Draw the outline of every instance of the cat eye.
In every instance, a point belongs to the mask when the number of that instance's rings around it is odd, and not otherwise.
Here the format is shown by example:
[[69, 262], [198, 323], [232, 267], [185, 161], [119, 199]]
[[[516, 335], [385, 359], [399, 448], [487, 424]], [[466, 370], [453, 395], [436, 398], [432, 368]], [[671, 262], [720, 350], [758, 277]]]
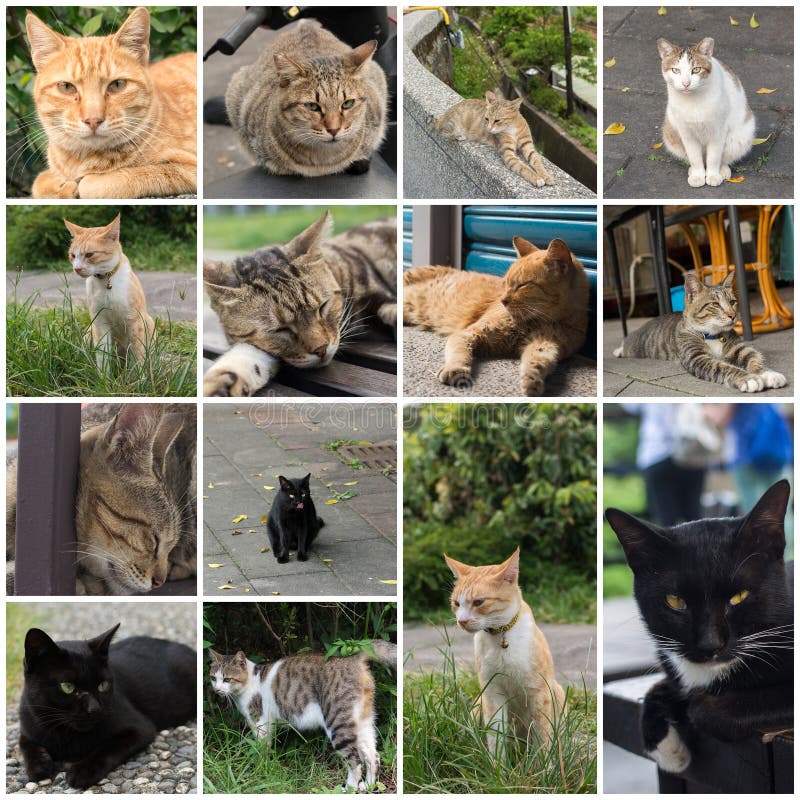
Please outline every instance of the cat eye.
[[352, 108], [355, 104], [355, 100], [353, 99], [346, 99], [342, 104], [341, 108], [344, 109], [348, 109]]
[[672, 70], [673, 73], [678, 74], [680, 73], [680, 69], [675, 67], [673, 67]]
[[671, 594], [666, 596], [666, 601], [669, 607], [677, 611], [681, 611], [686, 609], [687, 605], [685, 601], [681, 598], [677, 596]]
[[460, 607], [460, 605], [459, 601], [453, 600], [453, 604], [456, 608]]
[[98, 685], [97, 690], [102, 693], [108, 692], [110, 688], [110, 685], [109, 681], [103, 681]]
[[59, 686], [63, 693], [68, 695], [74, 693], [76, 687], [73, 683], [67, 682], [63, 682], [59, 684]]
[[485, 602], [484, 599], [477, 599], [473, 600], [473, 605], [474, 607], [478, 607], [482, 605]]
[[692, 70], [692, 74], [698, 74], [701, 70], [701, 68], [699, 67], [694, 67]]
[[73, 94], [77, 93], [77, 88], [72, 84], [68, 82], [58, 82], [57, 85], [58, 89], [66, 94]]
[[86, 258], [91, 258], [95, 256], [95, 253], [93, 252], [88, 252], [84, 254], [85, 259]]
[[305, 108], [311, 111], [317, 112], [321, 112], [321, 108], [318, 103], [308, 102], [304, 104]]
[[731, 606], [736, 606], [743, 602], [750, 594], [748, 590], [742, 590], [730, 598], [729, 602]]
[[111, 82], [108, 86], [107, 91], [111, 93], [115, 93], [121, 91], [127, 84], [127, 80], [123, 79], [118, 79]]
[[286, 333], [291, 332], [289, 328], [285, 326], [274, 329], [272, 332], [275, 333]]
[[295, 497], [295, 495], [293, 494], [289, 494], [289, 497], [292, 499], [296, 498]]
[[223, 678], [223, 683], [230, 683], [231, 681], [231, 679], [229, 678]]

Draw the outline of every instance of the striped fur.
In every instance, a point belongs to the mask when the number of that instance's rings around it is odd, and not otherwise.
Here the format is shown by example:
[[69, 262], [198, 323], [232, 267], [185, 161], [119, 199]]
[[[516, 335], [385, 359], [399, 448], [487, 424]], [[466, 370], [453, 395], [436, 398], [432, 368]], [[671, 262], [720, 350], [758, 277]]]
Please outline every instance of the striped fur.
[[528, 124], [519, 111], [523, 99], [509, 100], [498, 98], [493, 92], [486, 92], [484, 100], [472, 99], [462, 100], [435, 120], [434, 127], [444, 138], [456, 140], [470, 140], [492, 145], [500, 155], [504, 163], [509, 169], [537, 187], [553, 184], [553, 178], [546, 170], [534, 145]]
[[[359, 334], [372, 322], [396, 329], [396, 219], [390, 218], [357, 226], [331, 239], [325, 238], [333, 223], [328, 212], [287, 244], [265, 247], [227, 263], [205, 261], [204, 277], [212, 308], [218, 316], [231, 345], [248, 345], [300, 369], [320, 367], [330, 363], [340, 346]], [[240, 348], [235, 359], [223, 357], [204, 377], [204, 394], [239, 396], [250, 394], [265, 386], [274, 373], [274, 368], [249, 368], [246, 356]]]
[[[651, 320], [626, 338], [622, 346], [613, 353], [616, 357], [650, 358], [677, 361], [691, 374], [703, 380], [723, 384], [747, 393], [785, 386], [787, 381], [782, 374], [766, 369], [763, 356], [753, 348], [743, 343], [733, 330], [737, 317], [737, 303], [734, 291], [734, 275], [732, 272], [722, 283], [715, 286], [704, 286], [692, 273], [685, 276], [685, 308], [683, 312], [662, 316]], [[706, 339], [706, 335], [719, 338]]]

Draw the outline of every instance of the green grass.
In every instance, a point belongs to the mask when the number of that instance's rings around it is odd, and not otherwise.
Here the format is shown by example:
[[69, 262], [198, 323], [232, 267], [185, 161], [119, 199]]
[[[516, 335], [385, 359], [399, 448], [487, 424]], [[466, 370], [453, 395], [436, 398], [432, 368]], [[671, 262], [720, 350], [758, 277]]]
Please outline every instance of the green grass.
[[7, 702], [16, 701], [21, 692], [23, 684], [23, 666], [25, 634], [29, 628], [42, 626], [46, 623], [44, 615], [29, 605], [20, 603], [6, 603], [6, 696]]
[[91, 321], [87, 309], [74, 305], [65, 291], [62, 306], [52, 308], [34, 308], [35, 294], [23, 302], [13, 301], [7, 304], [7, 392], [9, 396], [51, 396], [116, 397], [139, 396], [170, 397], [192, 397], [196, 395], [196, 325], [188, 322], [177, 323], [156, 319], [156, 338], [147, 344], [148, 353], [141, 365], [131, 358], [126, 363], [119, 359], [114, 360], [105, 370], [96, 365], [96, 349], [87, 335]]
[[285, 207], [278, 211], [256, 210], [244, 215], [228, 213], [218, 215], [206, 213], [204, 217], [204, 246], [206, 250], [249, 250], [275, 243], [285, 243], [319, 218], [326, 210], [330, 210], [334, 223], [334, 234], [338, 234], [356, 225], [396, 214], [396, 207], [391, 205], [333, 206], [309, 206]]
[[448, 794], [531, 793], [593, 793], [597, 791], [596, 766], [596, 694], [590, 691], [569, 689], [569, 712], [556, 722], [556, 736], [543, 746], [526, 748], [522, 742], [513, 741], [506, 756], [490, 752], [485, 745], [486, 729], [475, 710], [480, 706], [480, 691], [476, 677], [456, 669], [452, 652], [447, 648], [443, 652], [445, 659], [442, 671], [430, 673], [406, 673], [404, 680], [404, 789], [406, 793]]
[[[617, 537], [608, 522], [603, 521], [603, 555], [606, 562], [611, 558], [621, 563], [605, 564], [603, 571], [603, 597], [608, 598], [622, 596], [632, 596], [633, 588], [633, 574], [624, 561], [624, 553]], [[609, 474], [604, 475], [604, 508], [615, 507], [634, 514], [642, 514], [646, 507], [646, 502], [644, 482], [639, 474], [632, 473], [624, 476]]]
[[485, 91], [493, 91], [500, 85], [502, 72], [497, 66], [493, 56], [489, 52], [480, 38], [474, 34], [471, 28], [465, 24], [459, 27], [463, 34], [466, 44], [464, 49], [452, 48], [453, 62], [453, 87], [458, 94], [464, 98], [483, 98]]

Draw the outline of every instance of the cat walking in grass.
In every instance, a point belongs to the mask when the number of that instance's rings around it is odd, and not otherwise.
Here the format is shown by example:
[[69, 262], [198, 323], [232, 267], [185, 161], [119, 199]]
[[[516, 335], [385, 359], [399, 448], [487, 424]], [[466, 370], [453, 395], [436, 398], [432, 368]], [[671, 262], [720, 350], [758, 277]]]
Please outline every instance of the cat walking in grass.
[[523, 99], [507, 100], [487, 90], [484, 99], [466, 99], [459, 102], [434, 121], [434, 129], [446, 139], [475, 141], [491, 145], [497, 151], [508, 168], [537, 187], [554, 184], [553, 178], [546, 170], [534, 145], [529, 127], [519, 110]]
[[767, 368], [762, 354], [742, 341], [733, 329], [738, 316], [738, 306], [734, 289], [734, 273], [730, 273], [721, 283], [713, 286], [707, 286], [690, 273], [685, 276], [685, 311], [660, 316], [649, 321], [626, 338], [621, 346], [614, 350], [614, 357], [649, 358], [677, 361], [691, 374], [700, 379], [729, 386], [746, 394], [785, 386], [787, 382], [783, 374]]

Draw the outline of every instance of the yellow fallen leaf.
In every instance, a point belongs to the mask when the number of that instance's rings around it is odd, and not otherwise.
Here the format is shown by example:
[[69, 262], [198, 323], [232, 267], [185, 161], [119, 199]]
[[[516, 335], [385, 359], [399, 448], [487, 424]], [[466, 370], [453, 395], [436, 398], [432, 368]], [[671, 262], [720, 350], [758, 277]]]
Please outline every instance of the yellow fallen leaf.
[[274, 595], [279, 595], [282, 594], [278, 591], [272, 591], [271, 594]]
[[379, 583], [380, 582], [384, 584], [392, 585], [396, 585], [397, 584], [397, 580], [393, 579], [380, 579]]
[[621, 89], [621, 92], [624, 93], [630, 92], [630, 88], [629, 87], [625, 87]]
[[274, 486], [264, 485], [263, 488], [268, 491], [271, 491], [275, 489], [275, 487]]
[[202, 497], [203, 499], [207, 499], [210, 497], [206, 495], [203, 495]]
[[350, 482], [346, 482], [342, 485], [347, 486], [353, 486], [358, 484], [358, 481], [352, 481]]
[[236, 530], [232, 531], [232, 535], [235, 536], [241, 535], [247, 532], [248, 531], [243, 530], [239, 529], [241, 530]]
[[267, 521], [267, 517], [266, 515], [262, 515], [261, 520], [260, 520], [262, 524], [265, 524]]
[[662, 148], [663, 144], [662, 142], [658, 142], [658, 143], [653, 144], [651, 149], [655, 149], [654, 150]]
[[738, 176], [734, 178], [727, 179], [726, 178], [727, 182], [736, 183], [740, 183], [744, 181], [746, 177], [742, 176]]
[[667, 15], [667, 10], [664, 6], [660, 6], [657, 12], [659, 16], [663, 16]]
[[216, 486], [212, 483], [209, 483], [208, 486], [209, 489], [214, 489], [215, 487]]
[[604, 66], [608, 68], [615, 66], [616, 62], [615, 58], [613, 56], [612, 58], [604, 62]]
[[242, 521], [248, 519], [248, 516], [243, 514], [234, 518], [232, 521], [233, 524], [237, 524]]
[[248, 532], [250, 533], [254, 533], [257, 531], [254, 529], [249, 529]]
[[757, 89], [756, 92], [758, 94], [769, 94], [773, 93], [777, 90], [775, 89], [762, 88], [764, 87]]
[[755, 13], [753, 13], [750, 19], [749, 23], [750, 27], [754, 29], [760, 27], [759, 23], [757, 22], [755, 17]]
[[326, 500], [325, 504], [328, 505], [338, 504], [339, 502], [340, 501], [334, 498], [333, 498]]
[[225, 563], [209, 563], [208, 566], [209, 568], [214, 569], [219, 568], [225, 565]]
[[754, 139], [752, 143], [753, 146], [759, 145], [764, 143], [770, 139], [771, 135], [770, 133], [767, 137]]
[[257, 477], [262, 477], [263, 475], [263, 473], [257, 472], [258, 473], [253, 473], [252, 476]]
[[235, 586], [229, 584], [226, 584], [219, 586], [218, 589], [223, 590], [230, 590], [235, 589]]
[[322, 559], [322, 562], [325, 563], [332, 563], [333, 559]]
[[614, 122], [608, 126], [604, 132], [604, 135], [615, 135], [620, 134], [626, 130], [625, 125], [618, 122]]
[[325, 486], [327, 488], [331, 488], [333, 486], [333, 482], [328, 482], [330, 483], [326, 483]]
[[730, 23], [730, 25], [734, 26], [738, 26], [739, 24], [739, 22], [733, 18], [731, 17], [729, 17]]
[[269, 552], [269, 548], [265, 547], [260, 549], [260, 553], [265, 553]]
[[250, 589], [248, 588], [243, 589], [244, 593], [249, 593], [250, 591]]

